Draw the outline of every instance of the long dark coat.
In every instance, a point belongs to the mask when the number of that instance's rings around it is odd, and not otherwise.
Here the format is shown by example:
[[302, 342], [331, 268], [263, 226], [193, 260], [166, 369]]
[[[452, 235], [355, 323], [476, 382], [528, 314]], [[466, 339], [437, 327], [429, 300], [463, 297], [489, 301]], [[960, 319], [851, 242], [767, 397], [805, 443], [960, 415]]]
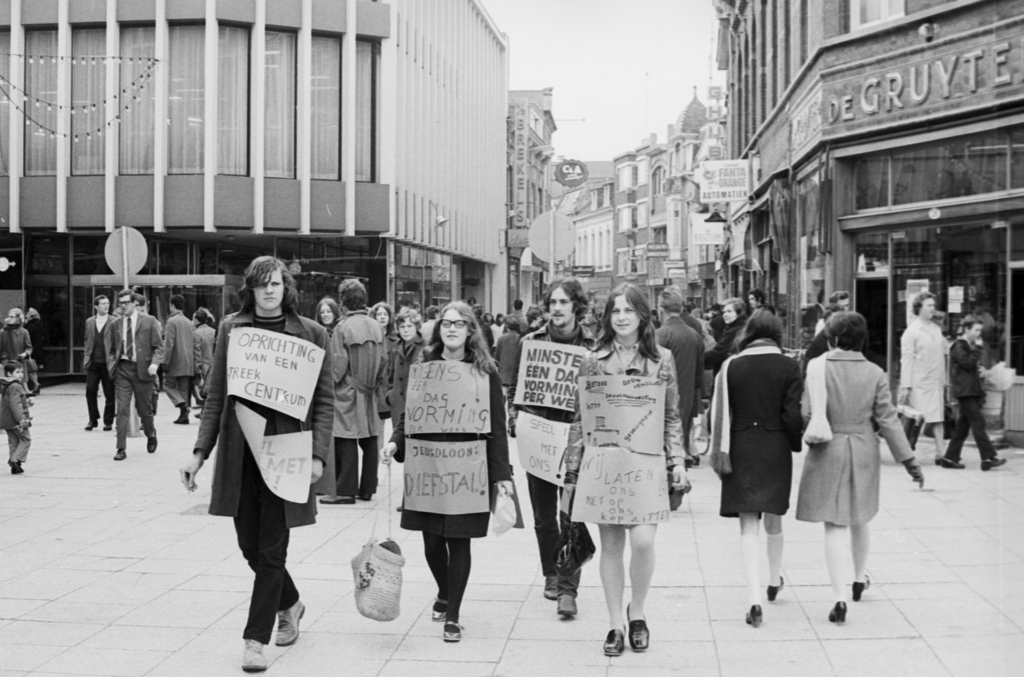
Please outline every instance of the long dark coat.
[[746, 317], [735, 320], [731, 325], [724, 325], [724, 329], [720, 336], [716, 345], [712, 350], [708, 351], [704, 354], [704, 365], [706, 369], [711, 369], [717, 377], [722, 365], [731, 355], [735, 354], [734, 346], [736, 337], [743, 329], [746, 322]]
[[[675, 363], [679, 396], [679, 411], [685, 433], [689, 432], [692, 418], [697, 415], [703, 381], [704, 363], [704, 343], [700, 333], [695, 331], [686, 320], [697, 321], [687, 314], [686, 318], [679, 316], [667, 317], [656, 333], [658, 344], [668, 349], [673, 355]], [[683, 441], [688, 444], [688, 439]]]
[[[489, 375], [489, 390], [491, 433], [484, 435], [465, 433], [429, 434], [417, 435], [414, 439], [448, 442], [463, 442], [484, 439], [486, 443], [486, 450], [491, 500], [494, 496], [494, 482], [512, 480], [508, 454], [508, 440], [506, 432], [506, 418], [500, 379], [495, 371]], [[430, 513], [405, 509], [402, 514], [401, 527], [408, 530], [421, 531], [452, 538], [476, 538], [486, 536], [490, 512], [453, 515]], [[396, 461], [404, 461], [406, 439], [404, 430], [405, 414], [404, 409], [397, 419], [391, 440], [398, 448], [394, 456]], [[424, 354], [424, 361], [436, 361], [444, 358]]]
[[720, 515], [733, 518], [742, 512], [766, 512], [779, 515], [788, 512], [793, 470], [792, 453], [800, 451], [802, 430], [801, 401], [803, 385], [798, 361], [779, 354], [758, 355], [740, 355], [731, 362], [727, 371], [731, 420], [729, 453], [733, 472], [722, 479]]
[[[253, 312], [244, 310], [223, 321], [218, 332], [212, 370], [209, 379], [209, 388], [195, 448], [208, 459], [216, 443], [217, 452], [214, 469], [210, 514], [234, 517], [237, 513], [241, 484], [243, 459], [248, 447], [234, 411], [236, 397], [227, 395], [226, 371], [229, 335], [237, 327], [253, 327]], [[333, 448], [334, 401], [332, 371], [332, 356], [326, 332], [322, 326], [293, 312], [286, 312], [284, 334], [307, 340], [326, 351], [307, 417], [302, 421], [272, 410], [267, 429], [267, 434], [281, 434], [310, 430], [313, 434], [312, 456], [324, 462]], [[316, 504], [312, 484], [305, 504], [284, 501], [287, 526], [291, 528], [315, 523]]]

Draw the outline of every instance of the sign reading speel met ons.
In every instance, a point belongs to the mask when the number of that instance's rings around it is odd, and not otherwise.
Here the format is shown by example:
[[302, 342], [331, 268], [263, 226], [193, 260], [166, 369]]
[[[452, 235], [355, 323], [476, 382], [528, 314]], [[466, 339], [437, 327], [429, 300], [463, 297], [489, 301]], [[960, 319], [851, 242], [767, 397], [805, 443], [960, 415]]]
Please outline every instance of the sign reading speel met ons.
[[237, 327], [230, 332], [227, 365], [228, 395], [233, 395], [278, 411], [294, 418], [304, 420], [309, 409], [325, 355], [325, 350], [306, 340], [280, 333], [249, 327]]

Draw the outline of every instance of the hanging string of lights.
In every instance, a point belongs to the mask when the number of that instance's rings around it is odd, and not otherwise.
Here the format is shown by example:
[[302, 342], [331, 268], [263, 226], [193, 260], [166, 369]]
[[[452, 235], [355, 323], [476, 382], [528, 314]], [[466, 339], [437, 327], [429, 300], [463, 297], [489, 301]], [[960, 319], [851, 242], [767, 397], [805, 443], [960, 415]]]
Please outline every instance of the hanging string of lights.
[[[0, 56], [27, 58], [30, 64], [68, 60], [74, 65], [93, 65], [98, 61], [102, 62], [113, 61], [146, 64], [142, 72], [134, 78], [129, 85], [113, 96], [99, 101], [82, 104], [65, 105], [42, 99], [17, 86], [7, 78], [0, 74], [0, 93], [5, 101], [10, 102], [11, 106], [25, 117], [25, 124], [29, 127], [34, 125], [44, 134], [49, 134], [50, 138], [72, 138], [76, 143], [83, 139], [91, 140], [93, 136], [102, 137], [104, 130], [121, 121], [123, 112], [129, 111], [132, 104], [142, 100], [139, 92], [145, 89], [145, 83], [152, 79], [152, 71], [160, 60], [152, 57], [110, 57], [100, 56], [62, 57], [42, 55], [23, 55], [0, 52]], [[30, 109], [46, 107], [47, 112], [52, 112], [56, 108], [58, 112], [69, 110], [71, 115], [82, 114], [88, 115], [114, 103], [118, 104], [118, 113], [103, 123], [88, 130], [68, 133], [61, 133], [40, 122], [30, 113]], [[11, 91], [17, 92], [26, 102], [25, 106], [19, 105], [11, 95]]]

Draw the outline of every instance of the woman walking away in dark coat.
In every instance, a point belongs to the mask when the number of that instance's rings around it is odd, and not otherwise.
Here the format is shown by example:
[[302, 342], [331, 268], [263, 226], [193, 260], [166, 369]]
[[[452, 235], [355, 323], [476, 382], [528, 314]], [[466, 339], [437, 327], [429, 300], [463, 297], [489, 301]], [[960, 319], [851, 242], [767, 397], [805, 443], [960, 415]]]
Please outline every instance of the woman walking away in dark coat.
[[[848, 526], [854, 567], [853, 600], [858, 602], [869, 585], [865, 572], [870, 543], [869, 523], [878, 511], [880, 464], [879, 434], [885, 439], [895, 460], [902, 463], [914, 480], [923, 486], [924, 477], [910, 447], [892, 402], [888, 378], [881, 368], [867, 360], [861, 352], [867, 331], [865, 319], [858, 312], [835, 312], [826, 324], [831, 350], [808, 363], [801, 413], [807, 425], [803, 440], [809, 445], [800, 483], [796, 520], [825, 523], [825, 555], [836, 602], [828, 620], [843, 625], [847, 612], [845, 584], [850, 580], [846, 567]], [[873, 421], [880, 431], [875, 433]]]
[[735, 354], [735, 341], [742, 330], [747, 320], [746, 305], [742, 299], [732, 298], [725, 301], [722, 305], [722, 312], [721, 317], [724, 322], [724, 327], [715, 347], [704, 354], [704, 365], [706, 369], [712, 369], [716, 378], [722, 365], [731, 355]]
[[969, 432], [973, 433], [981, 458], [981, 469], [987, 471], [1006, 463], [1006, 459], [999, 459], [985, 428], [985, 421], [981, 411], [985, 396], [979, 370], [985, 343], [981, 337], [984, 323], [980, 316], [968, 315], [960, 323], [961, 336], [950, 348], [950, 378], [952, 394], [959, 402], [959, 416], [945, 455], [937, 460], [940, 466], [953, 469], [962, 469], [966, 467], [960, 462], [962, 448]]
[[[266, 437], [311, 431], [312, 443], [309, 449], [310, 485], [319, 478], [332, 443], [333, 407], [332, 360], [326, 333], [320, 325], [295, 313], [297, 294], [294, 280], [285, 263], [273, 257], [265, 256], [255, 259], [245, 271], [241, 310], [221, 323], [207, 398], [192, 459], [180, 469], [181, 481], [189, 492], [196, 490], [196, 474], [217, 447], [210, 508], [210, 514], [233, 517], [239, 548], [255, 574], [247, 624], [243, 633], [245, 644], [242, 667], [247, 672], [266, 670], [268, 664], [262, 649], [270, 640], [276, 618], [278, 627], [276, 643], [279, 647], [294, 644], [299, 637], [299, 623], [305, 609], [295, 585], [285, 566], [291, 528], [315, 523], [316, 506], [311, 485], [301, 503], [284, 499], [268, 486], [245, 437], [237, 413], [244, 406], [264, 424]], [[283, 336], [282, 342], [294, 340], [312, 343], [324, 353], [315, 388], [304, 419], [295, 418], [260, 403], [228, 394], [227, 364], [231, 332], [253, 328]]]
[[[423, 364], [440, 362], [435, 371], [439, 373], [446, 368], [445, 363], [460, 362], [470, 364], [468, 388], [477, 387], [479, 403], [487, 402], [487, 413], [480, 409], [472, 419], [489, 423], [478, 432], [428, 432], [405, 435], [409, 409], [398, 413], [398, 420], [390, 442], [381, 451], [381, 461], [389, 465], [393, 457], [400, 462], [407, 461], [406, 450], [415, 450], [409, 455], [406, 471], [415, 463], [417, 468], [430, 467], [427, 456], [452, 458], [446, 454], [431, 454], [432, 450], [462, 449], [458, 458], [466, 458], [464, 472], [480, 472], [472, 461], [481, 445], [485, 448], [487, 481], [493, 494], [511, 495], [512, 487], [505, 414], [499, 376], [474, 314], [466, 303], [458, 301], [446, 305], [433, 329], [429, 345], [423, 353]], [[425, 557], [439, 589], [431, 613], [434, 621], [444, 622], [443, 639], [447, 642], [459, 642], [462, 636], [460, 610], [471, 567], [471, 539], [487, 536], [490, 503], [484, 501], [483, 510], [468, 512], [449, 493], [442, 497], [416, 497], [437, 506], [437, 512], [411, 508], [410, 498], [406, 496], [401, 522], [403, 529], [423, 532]], [[446, 396], [442, 378], [427, 378], [420, 382], [432, 396]], [[406, 483], [414, 478], [409, 474]], [[421, 419], [420, 426], [427, 427]]]
[[780, 573], [784, 542], [781, 516], [788, 511], [792, 477], [792, 452], [800, 452], [802, 423], [800, 408], [802, 385], [799, 363], [781, 354], [782, 324], [778, 317], [768, 310], [758, 308], [747, 322], [737, 344], [740, 353], [724, 362], [717, 379], [713, 406], [714, 430], [712, 464], [722, 480], [721, 516], [739, 517], [742, 551], [750, 608], [745, 621], [757, 628], [762, 620], [758, 548], [760, 516], [763, 512], [768, 546], [769, 573], [768, 600], [773, 602], [785, 584]]
[[495, 353], [495, 358], [498, 364], [503, 390], [507, 394], [509, 387], [514, 384], [518, 376], [515, 372], [515, 361], [522, 326], [521, 321], [515, 317], [507, 317], [505, 321], [505, 332], [498, 338]]

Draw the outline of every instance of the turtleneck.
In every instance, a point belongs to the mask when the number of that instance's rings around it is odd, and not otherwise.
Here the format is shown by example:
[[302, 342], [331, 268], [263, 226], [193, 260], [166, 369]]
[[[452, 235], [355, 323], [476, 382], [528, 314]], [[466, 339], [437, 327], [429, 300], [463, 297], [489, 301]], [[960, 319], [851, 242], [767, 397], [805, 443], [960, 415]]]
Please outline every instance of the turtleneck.
[[274, 316], [261, 316], [254, 313], [253, 320], [253, 326], [257, 328], [280, 333], [284, 331], [285, 325], [285, 317], [283, 312]]

